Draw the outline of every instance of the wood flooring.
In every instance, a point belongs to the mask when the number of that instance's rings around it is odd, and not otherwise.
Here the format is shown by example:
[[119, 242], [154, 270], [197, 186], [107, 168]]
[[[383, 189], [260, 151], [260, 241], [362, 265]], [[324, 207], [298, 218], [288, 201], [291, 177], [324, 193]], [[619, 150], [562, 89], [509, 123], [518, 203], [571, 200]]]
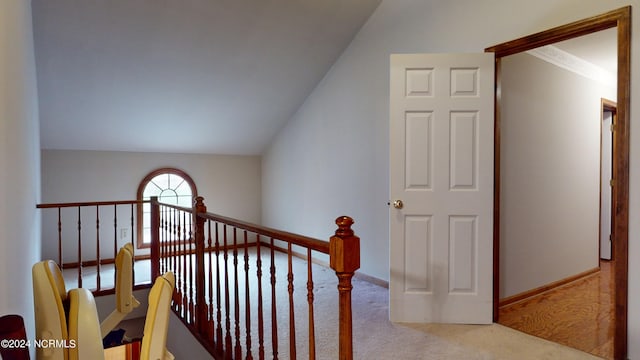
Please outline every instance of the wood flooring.
[[499, 323], [525, 333], [578, 349], [596, 356], [608, 359], [613, 359], [614, 309], [614, 298], [612, 262], [600, 261], [600, 271], [581, 279], [522, 301], [501, 307], [499, 311]]

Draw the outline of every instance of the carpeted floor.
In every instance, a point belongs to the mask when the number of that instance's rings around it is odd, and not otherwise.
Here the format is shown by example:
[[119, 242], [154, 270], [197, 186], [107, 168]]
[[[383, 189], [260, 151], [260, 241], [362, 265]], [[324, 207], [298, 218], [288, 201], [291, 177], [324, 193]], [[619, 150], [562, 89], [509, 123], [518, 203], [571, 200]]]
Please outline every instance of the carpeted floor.
[[479, 359], [530, 360], [549, 359], [567, 360], [574, 359], [598, 359], [592, 355], [519, 332], [498, 324], [486, 325], [407, 324], [394, 324], [388, 321], [388, 289], [355, 279], [353, 300], [354, 312], [354, 358], [359, 359]]
[[[388, 322], [388, 289], [356, 278], [353, 282], [354, 289], [352, 293], [353, 315], [354, 359], [406, 359], [463, 360], [483, 359], [526, 360], [553, 359], [564, 360], [597, 358], [583, 352], [525, 334], [497, 324], [487, 325], [403, 324]], [[313, 268], [316, 359], [338, 359], [337, 329], [338, 313], [337, 279], [332, 269], [315, 264]], [[308, 359], [308, 318], [306, 262], [293, 257], [295, 301], [296, 354], [299, 359]], [[276, 316], [278, 328], [277, 354], [280, 359], [292, 359], [289, 343], [289, 311], [286, 254], [279, 253], [276, 257], [278, 272], [276, 291], [278, 295]], [[263, 340], [266, 357], [271, 359], [273, 351], [271, 344], [271, 291], [267, 274], [263, 279], [263, 303], [264, 323]], [[240, 343], [243, 349], [247, 349], [246, 332], [247, 327], [243, 276], [239, 274], [240, 290], [238, 294], [240, 302], [237, 326], [241, 334]], [[251, 319], [249, 324], [252, 355], [256, 358], [260, 344], [259, 333], [256, 317], [258, 313], [257, 305], [253, 302], [250, 307]], [[230, 333], [234, 334], [236, 327], [236, 311], [232, 305], [229, 310]], [[256, 294], [256, 281], [251, 279], [249, 288], [253, 299]], [[234, 304], [235, 291], [230, 291], [230, 304]], [[250, 272], [255, 273], [255, 263], [252, 258]], [[223, 307], [223, 320], [227, 317]]]
[[[484, 359], [525, 360], [556, 359], [560, 360], [583, 359], [598, 359], [589, 354], [519, 332], [498, 324], [486, 325], [407, 324], [391, 323], [388, 319], [388, 304], [389, 294], [387, 289], [359, 279], [354, 279], [352, 296], [353, 312], [354, 359], [430, 359], [439, 360]], [[317, 359], [338, 359], [337, 330], [338, 316], [336, 307], [337, 303], [337, 279], [332, 270], [322, 266], [314, 265], [313, 270], [315, 302]], [[297, 348], [297, 358], [308, 358], [307, 336], [307, 308], [305, 303], [297, 298], [296, 308]], [[281, 342], [279, 354], [280, 358], [289, 358], [288, 345]], [[299, 275], [295, 288], [299, 291], [306, 289]], [[286, 334], [286, 329], [281, 328], [286, 324], [286, 316], [279, 325], [281, 334]]]

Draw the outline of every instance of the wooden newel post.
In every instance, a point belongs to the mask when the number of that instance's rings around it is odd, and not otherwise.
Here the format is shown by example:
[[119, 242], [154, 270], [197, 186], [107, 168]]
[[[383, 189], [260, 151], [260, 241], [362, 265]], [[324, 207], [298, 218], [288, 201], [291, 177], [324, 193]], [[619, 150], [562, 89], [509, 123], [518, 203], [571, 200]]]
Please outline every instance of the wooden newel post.
[[[150, 223], [150, 227], [151, 243], [150, 247], [151, 265], [151, 281], [153, 282], [160, 274], [160, 214], [158, 200], [158, 196], [152, 196], [150, 199], [151, 214]], [[141, 206], [140, 204], [137, 206]]]
[[197, 214], [206, 213], [207, 209], [204, 203], [204, 199], [201, 195], [195, 198], [194, 209], [195, 239], [195, 249], [196, 267], [195, 271], [196, 277], [196, 282], [195, 286], [196, 290], [196, 324], [198, 331], [202, 334], [207, 334], [207, 308], [205, 294], [205, 244], [206, 240], [205, 233], [206, 218], [201, 217]]
[[351, 280], [355, 272], [360, 266], [360, 241], [359, 237], [355, 236], [351, 227], [354, 222], [350, 217], [342, 216], [336, 219], [337, 229], [334, 236], [330, 238], [330, 266], [335, 271], [339, 281], [338, 285], [339, 295], [339, 359], [344, 360], [353, 360], [351, 292], [352, 288]]

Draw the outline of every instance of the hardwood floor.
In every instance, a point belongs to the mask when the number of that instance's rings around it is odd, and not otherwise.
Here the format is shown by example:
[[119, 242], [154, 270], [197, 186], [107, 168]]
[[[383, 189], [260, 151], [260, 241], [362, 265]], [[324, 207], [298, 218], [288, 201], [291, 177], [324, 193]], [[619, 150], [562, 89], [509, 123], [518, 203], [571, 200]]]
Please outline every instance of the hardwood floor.
[[501, 307], [499, 311], [499, 323], [523, 332], [584, 351], [603, 358], [613, 359], [614, 310], [613, 301], [614, 296], [612, 262], [600, 261], [600, 271], [584, 278], [575, 281], [564, 286], [516, 303]]

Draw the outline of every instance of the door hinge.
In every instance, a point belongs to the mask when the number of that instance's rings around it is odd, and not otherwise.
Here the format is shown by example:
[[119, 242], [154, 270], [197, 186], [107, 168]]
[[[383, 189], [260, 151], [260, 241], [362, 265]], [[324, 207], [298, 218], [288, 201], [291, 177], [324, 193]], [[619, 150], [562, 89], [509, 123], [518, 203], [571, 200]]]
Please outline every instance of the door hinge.
[[611, 123], [613, 124], [610, 124], [610, 131], [613, 132], [615, 131], [615, 124]]
[[610, 179], [610, 187], [614, 187], [615, 181], [614, 179]]

